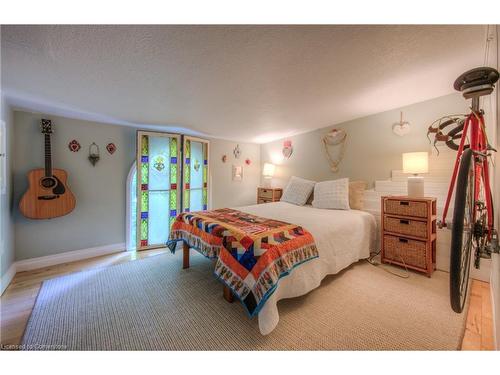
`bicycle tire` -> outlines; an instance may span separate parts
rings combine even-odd
[[[472,227],[474,223],[470,223],[469,234],[464,245],[464,220],[467,220],[467,213],[471,222],[474,205],[473,195],[474,185],[473,155],[472,150],[468,149],[462,153],[456,185],[455,200],[452,229],[450,255],[450,301],[453,311],[460,313],[463,311],[468,291],[470,264],[473,241]],[[467,194],[470,194],[468,198]]]

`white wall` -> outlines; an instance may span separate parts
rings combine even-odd
[[[16,244],[15,248],[16,260],[20,260],[56,254],[63,252],[102,246],[125,243],[125,222],[126,180],[129,169],[135,159],[135,139],[136,129],[113,125],[91,122],[41,114],[16,111],[14,115],[15,129],[14,198],[15,234]],[[41,117],[52,118],[54,129],[52,139],[54,167],[65,169],[69,173],[68,185],[76,196],[77,204],[75,210],[66,216],[48,220],[29,220],[22,216],[18,209],[18,204],[27,187],[27,174],[31,169],[43,167],[43,138],[40,133],[39,126]],[[252,161],[252,165],[244,167],[244,178],[242,182],[232,182],[231,177],[231,165],[235,162],[232,151],[236,143],[211,138],[210,156],[212,207],[248,205],[255,202],[256,190],[259,181],[260,159],[260,146],[256,144],[240,144],[242,154],[238,162],[243,165],[245,158],[249,157]],[[100,147],[100,160],[94,168],[88,160],[88,146],[95,141]],[[78,153],[70,152],[67,145],[73,139],[77,139],[83,147]],[[112,156],[107,153],[105,146],[108,142],[114,142],[118,149]],[[228,162],[222,166],[221,158],[222,154],[228,154]]]
[[[261,163],[270,162],[277,164],[276,176],[273,180],[273,184],[277,186],[284,186],[291,175],[298,176],[318,181],[346,177],[365,180],[372,184],[377,180],[390,179],[392,170],[400,170],[402,166],[401,156],[402,152],[431,150],[431,146],[426,136],[428,126],[436,119],[446,114],[463,113],[467,110],[468,103],[457,93],[404,107],[399,109],[380,113],[288,138],[292,141],[294,150],[292,156],[288,159],[283,159],[281,155],[283,140],[276,141],[261,145]],[[333,127],[346,129],[348,136],[345,154],[338,173],[333,173],[330,169],[321,139]],[[392,133],[392,125],[400,119],[400,110],[404,112],[404,120],[409,121],[411,125],[411,133],[402,138]]]

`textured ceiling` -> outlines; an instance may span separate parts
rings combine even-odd
[[[13,105],[22,108],[86,119],[180,131],[242,141],[264,142],[444,95],[453,92],[452,83],[459,74],[482,63],[485,30],[482,26],[171,26],[1,26],[2,88]]]

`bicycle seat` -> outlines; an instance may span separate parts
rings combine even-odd
[[[469,98],[476,96],[476,97],[491,94],[495,86],[494,85],[498,80],[500,75],[496,69],[489,67],[479,67],[470,70],[462,74],[455,80],[454,85],[455,90],[463,92],[464,97]]]

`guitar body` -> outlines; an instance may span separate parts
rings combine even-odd
[[[28,218],[33,219],[48,219],[66,215],[70,213],[75,208],[76,202],[75,196],[69,189],[67,185],[67,172],[61,169],[52,169],[51,177],[46,177],[45,169],[36,169],[30,171],[28,175],[29,184],[29,188],[23,196],[20,202],[19,208],[22,214]]]

